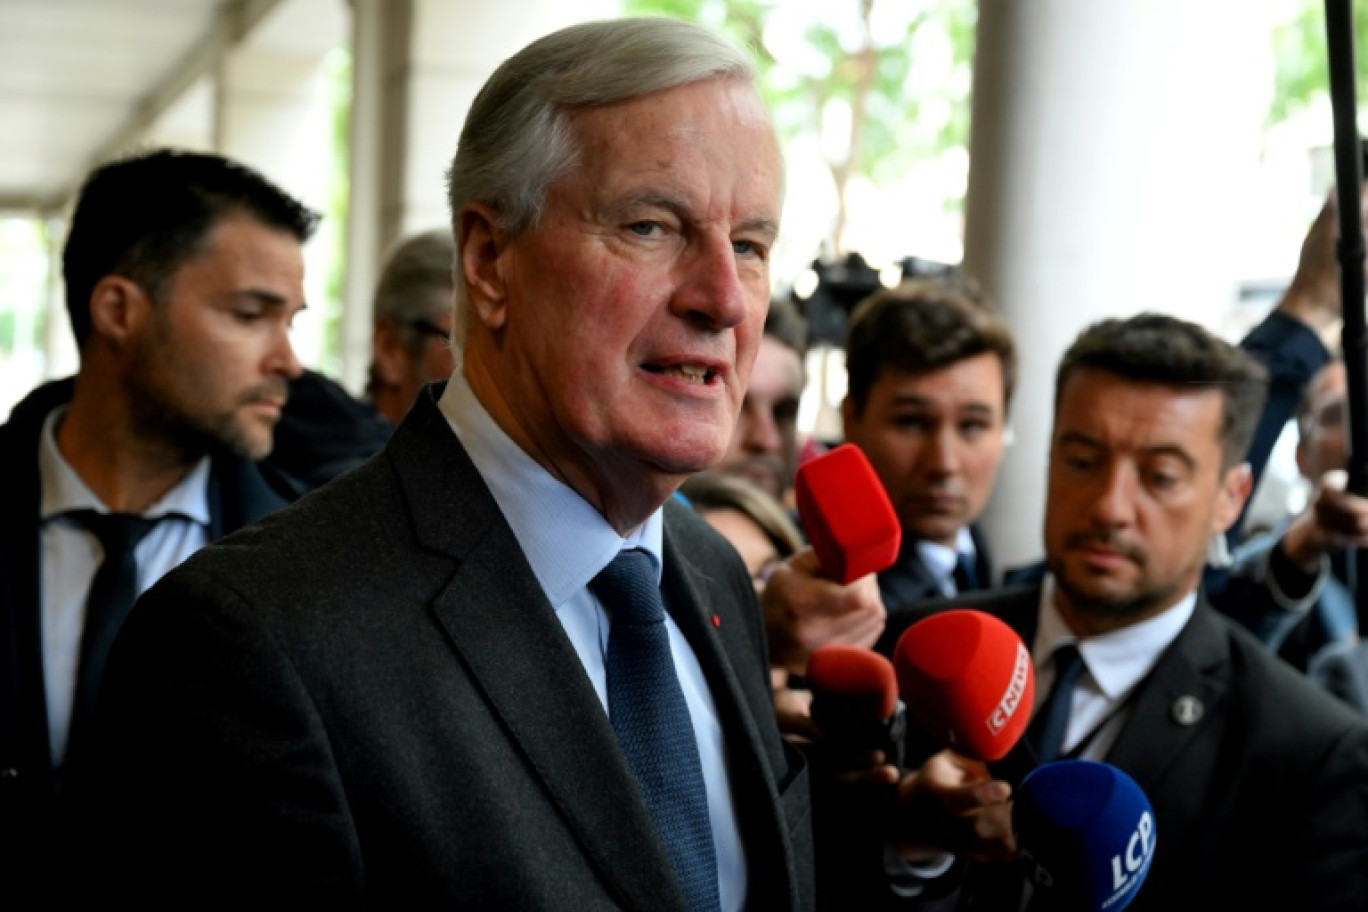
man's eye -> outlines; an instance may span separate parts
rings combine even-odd
[[[662,226],[657,222],[645,221],[631,223],[627,226],[627,230],[633,234],[642,237],[651,237],[660,234],[663,230]]]
[[[734,252],[740,256],[755,257],[761,259],[765,259],[768,253],[767,248],[763,245],[753,241],[745,240],[734,240],[732,244]]]
[[[1080,454],[1061,454],[1058,458],[1063,465],[1072,470],[1079,471],[1088,471],[1095,463],[1095,459],[1089,456]]]

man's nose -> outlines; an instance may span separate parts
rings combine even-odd
[[[1109,467],[1102,475],[1092,503],[1092,516],[1098,524],[1108,528],[1130,525],[1133,521],[1138,478],[1134,468],[1124,464],[1118,464]]]
[[[712,236],[699,240],[692,248],[684,264],[674,296],[675,308],[686,315],[695,315],[711,328],[724,329],[738,325],[747,317],[747,300],[737,262],[737,255],[730,238]]]

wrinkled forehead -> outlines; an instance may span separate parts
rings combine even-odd
[[[1219,446],[1228,402],[1225,392],[1218,386],[1178,386],[1167,383],[1133,379],[1100,368],[1082,367],[1071,373],[1062,388],[1055,416],[1055,439],[1065,436],[1082,436],[1103,441],[1114,439],[1131,445],[1148,446],[1159,440],[1175,445],[1202,447],[1212,443]]]

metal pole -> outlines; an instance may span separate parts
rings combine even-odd
[[[1364,397],[1368,387],[1368,333],[1365,329],[1364,241],[1360,199],[1363,179],[1361,144],[1357,122],[1356,75],[1352,0],[1326,0],[1326,27],[1331,99],[1333,114],[1339,237],[1337,252],[1340,269],[1343,320],[1342,349],[1346,372],[1349,425],[1348,490],[1359,495],[1368,494],[1368,404]],[[1348,564],[1357,571],[1352,574],[1361,631],[1368,629],[1368,586],[1356,585],[1360,580],[1368,582],[1368,549],[1360,549]]]

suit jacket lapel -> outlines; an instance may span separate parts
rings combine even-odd
[[[407,497],[420,543],[455,558],[455,570],[436,595],[433,606],[436,621],[444,628],[462,663],[484,695],[609,888],[627,908],[684,909],[686,905],[641,796],[590,681],[490,493],[432,401],[440,387],[422,396],[386,450]]]
[[[1142,788],[1148,789],[1157,785],[1202,726],[1202,717],[1210,717],[1210,709],[1223,699],[1228,688],[1228,657],[1218,620],[1201,595],[1192,617],[1149,675],[1139,686],[1129,710],[1130,715],[1106,757],[1108,762],[1127,771]]]
[[[50,748],[43,663],[39,542],[40,480],[37,461],[40,433],[50,411],[68,403],[74,391],[74,380],[69,378],[40,386],[13,409],[0,446],[0,460],[7,488],[5,513],[0,531],[0,599],[4,600],[0,630],[0,767],[21,771],[18,777],[5,777],[0,796],[17,791],[47,795],[54,793],[56,786]]]
[[[751,879],[749,889],[752,904],[768,907],[786,907],[792,904],[793,877],[789,867],[793,852],[786,823],[781,819],[780,802],[776,785],[782,778],[767,753],[755,712],[773,710],[767,681],[761,680],[761,691],[746,687],[736,673],[737,667],[758,667],[760,652],[750,638],[742,611],[749,607],[749,601],[724,604],[706,598],[698,581],[711,575],[693,563],[680,546],[681,526],[668,521],[672,506],[667,506],[664,570],[662,588],[667,608],[697,657],[715,702],[726,738],[732,781],[732,793],[743,829]]]

